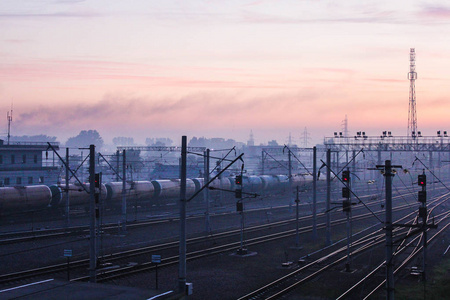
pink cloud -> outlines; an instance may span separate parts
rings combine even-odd
[[[406,79],[404,80],[388,78],[367,78],[367,80],[375,82],[390,83],[400,83],[405,84],[406,80]]]
[[[445,19],[450,18],[450,8],[442,6],[427,6],[429,7],[425,7],[419,14],[421,16],[423,16],[431,18],[441,18]]]

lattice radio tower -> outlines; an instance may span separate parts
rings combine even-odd
[[[415,71],[415,48],[410,48],[410,71],[408,74],[408,78],[410,81],[409,98],[409,102],[408,123],[407,136],[412,138],[412,140],[416,138],[418,134],[417,129],[417,121],[416,104],[415,81],[417,78],[417,74]]]

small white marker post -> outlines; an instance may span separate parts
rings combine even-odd
[[[156,290],[158,290],[158,264],[161,263],[161,255],[152,255],[152,260],[151,262],[155,264],[156,278]]]
[[[72,250],[70,249],[65,249],[64,252],[64,257],[67,257],[67,280],[70,281],[70,257],[72,257]]]

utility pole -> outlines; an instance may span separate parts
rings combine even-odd
[[[70,214],[69,216],[70,211],[69,194],[69,149],[67,146],[66,151],[66,159],[65,178],[65,193],[66,207],[65,211],[66,215],[66,223],[67,229],[70,225]]]
[[[123,233],[126,233],[127,219],[127,208],[126,189],[126,150],[123,150],[123,163],[122,167],[123,171],[122,180],[122,228],[121,228]]]
[[[89,185],[90,191],[89,190],[90,198],[90,230],[90,266],[89,270],[90,278],[90,282],[95,283],[96,281],[97,256],[96,249],[97,251],[96,244],[96,238],[97,240],[96,231],[96,216],[95,193],[95,145],[90,145],[89,170],[89,181],[90,187]]]
[[[385,173],[384,175],[386,179],[386,218],[385,222],[386,232],[386,280],[387,300],[394,300],[394,285],[393,262],[393,237],[392,214],[392,178],[395,174],[392,174],[392,170],[391,161],[387,160],[385,163]]]
[[[291,151],[289,147],[288,150],[288,165],[289,169],[288,173],[289,183],[289,194],[291,198],[290,200],[289,198],[290,203],[292,203],[292,180],[292,168]]]
[[[351,266],[351,255],[350,248],[352,239],[351,220],[351,204],[352,206],[351,197],[351,181],[350,172],[348,168],[342,172],[342,180],[345,186],[342,189],[342,197],[344,198],[343,203],[343,210],[346,214],[347,222],[346,221],[347,237],[347,261],[345,267],[346,273],[351,271],[350,264]]]
[[[299,205],[300,201],[299,196],[299,186],[297,186],[296,189],[296,201],[295,199],[296,205],[296,249],[299,250],[303,248],[301,246],[300,248],[299,230]]]
[[[117,165],[116,179],[117,183],[120,179],[119,175],[120,167],[120,152],[118,149],[116,152],[116,167]]]
[[[179,285],[179,292],[184,294],[186,287],[186,204],[187,206],[186,197],[186,188],[187,166],[187,137],[182,135],[181,163],[180,185],[180,231],[179,254],[179,277],[178,281]]]
[[[327,186],[326,201],[326,245],[328,246],[332,244],[331,239],[331,219],[330,215],[331,197],[331,171],[329,166],[331,166],[331,149],[327,149],[326,159],[327,161],[327,169],[326,182]]]
[[[313,150],[313,223],[312,230],[313,240],[317,240],[317,219],[316,221],[317,213],[317,149],[314,145]]]
[[[397,166],[391,165],[391,160],[386,160],[384,165],[378,165],[375,167],[379,170],[384,170],[384,173],[386,185],[386,213],[385,219],[386,241],[386,282],[387,300],[394,300],[394,276],[393,253],[393,235],[392,212],[392,178],[394,175],[391,168],[400,168],[403,166]]]
[[[265,173],[264,163],[265,159],[264,156],[265,152],[263,149],[261,152],[261,159],[262,169],[261,174],[264,175]]]
[[[210,225],[209,204],[209,189],[208,187],[204,189],[204,196],[206,208],[205,211],[205,221],[206,233],[209,234],[210,232]],[[209,182],[210,178],[209,173],[210,165],[209,167],[210,157],[210,149],[206,149],[204,153],[204,180],[205,184]]]

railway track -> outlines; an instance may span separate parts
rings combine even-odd
[[[329,254],[317,258],[283,277],[276,280],[238,299],[241,300],[248,299],[278,299],[293,292],[301,286],[309,282],[337,265],[342,265],[347,261],[346,251],[346,247],[342,247]],[[352,243],[352,257],[355,257],[374,247],[382,247],[385,242],[383,229],[368,235]],[[338,299],[346,299],[350,293],[362,285],[379,271],[383,267],[385,262],[382,262],[360,281],[341,295]],[[421,247],[416,245],[411,255],[404,259],[400,265],[394,272],[398,272],[408,264],[420,251]],[[434,234],[430,241],[448,228],[448,212],[441,213],[442,218],[438,221],[444,226],[439,231]],[[400,254],[411,248],[413,241],[421,240],[419,235],[410,242],[397,249],[396,254]],[[396,221],[396,223],[407,222],[406,218],[414,217],[408,221],[412,224],[416,219],[416,215],[412,213]],[[400,238],[408,233],[404,228],[395,228],[397,238]],[[368,299],[374,293],[384,285],[383,281],[364,299]],[[442,200],[437,199],[431,203],[435,203]],[[309,259],[315,257],[310,254]],[[441,202],[449,200],[447,198]]]
[[[146,256],[148,261],[149,254],[159,253],[163,250],[172,248],[175,253],[163,259],[160,267],[173,265],[178,263],[178,256],[176,253],[178,246],[178,242],[162,244],[103,256],[102,261],[107,264],[123,265],[114,269],[107,267],[100,269],[98,275],[98,281],[101,282],[112,280],[116,278],[126,276],[130,274],[151,270],[155,267],[151,263],[145,262],[125,265],[123,262],[127,260],[131,257]],[[64,278],[65,273],[67,269],[67,264],[59,264],[57,265],[0,276],[0,282],[3,286],[14,282],[26,280],[31,278],[35,279],[39,276],[46,276],[60,274],[59,276]],[[237,250],[240,242],[226,242],[227,239],[232,239],[232,234],[236,235],[240,233],[239,229],[219,234],[213,235],[217,242],[222,236],[225,242],[221,245],[195,251],[188,253],[188,260],[196,259],[210,255]],[[291,230],[271,235],[265,235],[246,240],[247,245],[255,245],[292,236],[295,234],[295,230]],[[283,221],[270,223],[260,227],[256,226],[246,229],[247,234],[254,230],[256,235],[258,231],[263,231],[271,227],[292,225],[295,219],[291,219]],[[70,267],[74,273],[77,267],[80,271],[77,273],[85,274],[89,261],[87,259],[70,262]],[[196,243],[201,244],[211,240],[207,237],[199,237],[201,238],[189,239],[188,243],[192,245]],[[72,281],[87,280],[87,276],[76,276]],[[411,205],[402,205],[395,209],[408,209]],[[310,232],[311,228],[306,226],[300,233]],[[334,225],[346,223],[344,219],[332,223]],[[303,217],[300,219],[307,222],[311,216]],[[372,215],[367,213],[365,217],[371,217]],[[320,224],[318,228],[323,228],[324,224]],[[378,203],[373,204],[378,206]],[[318,217],[325,215],[321,214]]]
[[[150,253],[160,253],[164,250],[166,254],[170,248],[173,254],[163,259],[160,267],[173,265],[178,263],[178,257],[177,252],[178,246],[178,242],[173,242],[113,254],[102,257],[102,262],[111,265],[98,271],[98,281],[106,281],[138,272],[141,272],[153,269],[155,266],[147,262]],[[236,236],[240,233],[239,229],[214,235],[215,242],[219,244],[219,239],[223,239],[223,244],[216,246],[189,252],[187,256],[189,260],[195,259],[219,253],[234,251],[239,247],[239,242],[226,242],[230,239],[237,240],[232,236]],[[28,278],[36,278],[40,276],[66,272],[67,268],[67,264],[59,264],[51,266],[0,276],[0,283],[5,284],[15,281],[22,281]],[[265,234],[252,238],[246,240],[246,245],[250,246],[285,238],[295,235],[295,229],[281,230],[281,232],[270,234]],[[256,235],[261,231],[266,232],[268,228],[291,226],[294,220],[292,219],[259,226],[255,226],[247,229],[247,234],[254,231]],[[78,273],[82,273],[86,274],[86,269],[89,263],[89,259],[84,259],[69,263],[73,273],[76,273],[75,269],[80,269]],[[129,257],[136,257],[141,256],[147,257],[145,262],[129,265]],[[207,237],[198,237],[200,238],[189,239],[190,249],[195,242],[200,244],[211,239]],[[369,213],[354,218],[354,220],[370,218],[373,216]],[[347,220],[342,219],[332,222],[332,225],[344,224]],[[311,231],[311,226],[302,228],[301,233],[305,233]],[[73,281],[87,280],[87,276],[79,276]],[[408,209],[406,204],[396,208],[397,210]],[[112,269],[111,264],[121,265],[123,266]],[[309,221],[310,216],[301,218],[303,221]],[[325,227],[325,224],[320,224],[319,229]]]
[[[170,257],[165,258],[160,266],[171,265],[177,263],[178,259],[177,253],[178,247],[178,241],[173,242],[131,250],[106,255],[101,258],[102,262],[108,264],[126,260],[131,257],[142,256],[147,256],[147,261],[149,253],[159,253],[162,251],[168,252],[171,248],[174,254]],[[292,224],[297,220],[294,219],[285,220],[257,226],[250,227],[246,229],[246,235],[253,234],[258,236],[258,232],[262,232],[279,227],[282,232],[271,235],[264,235],[250,239],[246,239],[246,244],[251,245],[291,236],[295,234],[295,229],[285,230],[284,227],[288,227],[292,228]],[[61,272],[67,271],[67,264],[62,263],[26,271],[0,275],[0,284],[6,284],[9,282],[16,281]],[[192,259],[207,255],[235,250],[239,247],[239,242],[225,243],[220,246],[211,247],[207,249],[196,251],[188,254],[188,258]],[[220,238],[224,240],[231,239],[235,239],[240,234],[240,230],[231,230],[226,232],[215,234],[213,238],[217,244]],[[74,273],[76,268],[81,268],[84,273],[89,263],[89,259],[82,259],[73,261],[69,265]],[[195,244],[199,244],[211,241],[211,237],[206,237],[202,237],[192,238],[188,240],[190,247]],[[133,266],[124,266],[124,270],[136,270],[140,269],[145,270],[153,267],[145,263],[141,263]],[[115,270],[110,270],[106,269],[100,270],[100,274],[118,274],[125,271]],[[304,216],[298,220],[305,222],[310,222],[312,216]],[[396,208],[397,210],[408,209],[408,205],[402,205]],[[369,218],[373,215],[366,213],[358,218]],[[346,221],[344,219],[332,222],[333,225],[339,224]],[[303,233],[310,231],[312,227],[308,226],[301,231]],[[317,216],[322,217],[326,214],[322,213]],[[83,280],[87,278],[81,276],[79,280]],[[98,278],[104,278],[106,275],[102,275]],[[319,228],[325,226],[323,223]]]
[[[28,230],[16,231],[0,233],[0,245],[4,245],[18,243],[34,241],[46,239],[54,239],[54,238],[71,236],[89,233],[89,225],[81,225],[77,226],[52,228],[48,228]],[[127,228],[133,229],[148,226],[171,222],[180,220],[176,214],[167,217],[162,214],[156,216],[150,220],[136,221],[131,221],[127,223]],[[112,222],[108,223],[102,224],[101,229],[102,231],[111,232],[117,231],[119,227],[118,222]],[[249,212],[263,210],[270,210],[280,208],[286,208],[290,205],[275,205],[270,207],[246,209],[246,212]],[[209,214],[212,216],[217,216],[229,214],[234,214],[235,205],[228,205],[229,212],[213,212]],[[190,214],[187,219],[190,220],[204,218],[204,212],[200,210]],[[366,201],[372,199],[378,195],[371,194],[360,197]],[[309,204],[303,203],[299,205],[307,210],[309,205]],[[395,196],[394,199],[402,197],[403,196]],[[323,204],[323,202],[319,202],[318,205]],[[222,209],[227,209],[227,207],[222,207]]]

